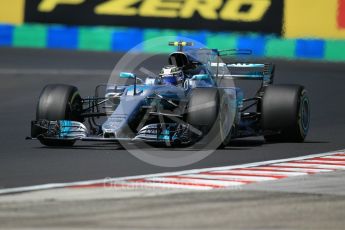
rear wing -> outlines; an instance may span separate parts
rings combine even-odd
[[[215,77],[220,78],[234,79],[249,80],[262,80],[264,85],[268,85],[273,83],[274,73],[275,68],[274,64],[268,63],[269,64],[251,63],[219,63],[215,62],[210,64],[215,74]]]

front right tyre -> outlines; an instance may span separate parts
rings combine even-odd
[[[226,129],[228,126],[231,127],[229,119],[230,119],[231,115],[226,102],[223,97],[224,93],[222,90],[215,88],[194,88],[190,95],[187,116],[187,122],[194,128],[200,130],[203,134],[201,139],[197,140],[197,143],[195,143],[195,147],[200,148],[212,149],[223,148],[227,145],[230,134],[230,129]]]

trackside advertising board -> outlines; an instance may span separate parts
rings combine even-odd
[[[22,24],[24,21],[24,11],[25,1],[23,0],[7,0],[9,1],[4,0],[0,0],[0,23],[13,24]]]
[[[345,39],[345,0],[0,0],[0,23],[16,25],[33,23],[73,25],[121,26],[126,27],[158,28],[162,29],[166,28],[184,30],[198,30],[236,32],[253,32],[267,34],[273,34],[287,38]]]
[[[286,38],[307,37],[311,38],[344,39],[345,37],[345,0],[285,0],[284,17],[285,17],[284,34]]]
[[[283,14],[283,0],[124,0],[27,0],[25,8],[25,22],[55,23],[73,25],[110,25],[136,27],[186,29],[201,30],[199,29],[230,31],[247,31],[268,33],[281,34]]]

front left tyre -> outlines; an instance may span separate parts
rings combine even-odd
[[[46,120],[50,121],[67,120],[83,122],[83,118],[81,117],[82,107],[82,100],[79,93],[77,88],[75,86],[60,84],[52,84],[45,86],[40,95],[36,111],[36,120]],[[50,139],[38,138],[43,145],[50,146],[72,146],[75,142],[74,140]],[[37,136],[37,133],[32,133],[32,136]]]

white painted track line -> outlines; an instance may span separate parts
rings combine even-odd
[[[225,172],[240,173],[251,174],[255,175],[280,176],[295,176],[308,175],[308,173],[300,172],[284,172],[278,171],[280,172],[273,170],[251,170],[251,168],[247,169],[243,169],[223,171],[216,171],[219,172]]]
[[[312,163],[325,164],[336,165],[345,166],[345,162],[343,161],[334,161],[326,160],[322,160],[314,159],[316,160],[310,159],[312,160],[304,160],[303,162],[308,163]],[[297,162],[301,162],[302,161],[295,161]]]
[[[222,174],[206,173],[201,173],[199,174],[189,175],[187,176],[194,177],[192,176],[203,178],[213,179],[218,180],[228,180],[243,181],[258,182],[263,181],[267,181],[274,180],[277,178],[271,177],[252,176],[236,175],[226,175]]]
[[[285,166],[308,167],[316,168],[331,169],[345,169],[345,166],[335,165],[329,165],[313,163],[314,164],[310,163],[309,164],[305,162],[295,162],[291,163],[285,163],[273,164],[273,166]]]
[[[278,167],[271,165],[272,166],[263,167],[265,166],[259,167],[254,167],[249,169],[254,170],[254,169],[263,170],[280,171],[292,172],[296,172],[313,173],[330,172],[335,171],[332,169],[321,169],[311,168],[287,167],[289,166],[283,167]]]
[[[331,159],[344,160],[345,162],[345,156],[326,156],[321,158],[328,160],[326,159]]]

